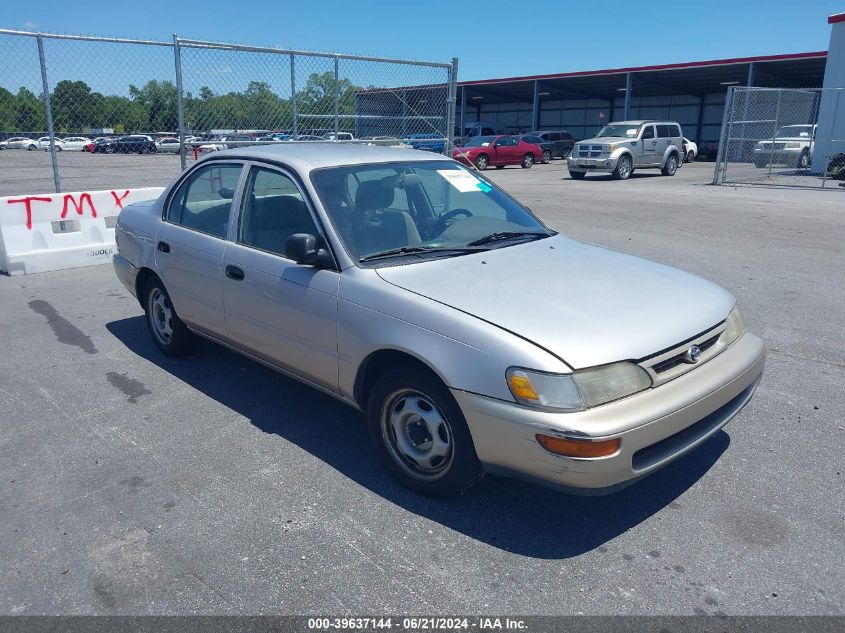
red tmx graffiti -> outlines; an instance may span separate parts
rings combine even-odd
[[[91,213],[91,217],[96,218],[97,212],[90,194],[86,192],[79,194],[78,201],[72,193],[63,195],[63,205],[60,217],[62,219],[66,218],[70,205],[74,208],[78,215],[83,216],[86,203]],[[25,209],[26,217],[26,228],[32,230],[32,203],[37,202],[49,203],[53,201],[53,197],[43,196],[25,196],[27,197],[12,199],[7,199],[7,204],[23,204]],[[109,191],[114,200],[115,206],[119,209],[123,210],[123,201],[130,195],[130,190],[125,190],[120,196],[115,190]]]

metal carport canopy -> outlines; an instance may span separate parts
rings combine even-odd
[[[818,87],[822,85],[827,51],[803,53],[763,56],[586,71],[489,79],[457,82],[459,91],[465,91],[468,98],[481,97],[488,102],[532,102],[534,95],[534,84],[537,80],[543,99],[573,99],[594,98],[610,100],[624,95],[627,74],[631,74],[633,96],[657,96],[678,94],[702,96],[706,94],[724,92],[727,85],[738,84],[747,85],[751,76],[750,70],[753,65],[753,85],[763,87]]]

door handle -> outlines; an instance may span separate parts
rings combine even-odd
[[[245,279],[245,274],[243,270],[235,266],[227,265],[225,269],[225,273],[228,278],[238,281]]]
[[[656,145],[657,143],[656,139],[655,141],[652,141],[652,145]]]
[[[170,253],[170,246],[166,242],[160,241],[159,241],[157,245],[157,250],[163,253]]]

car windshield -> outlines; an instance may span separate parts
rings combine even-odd
[[[491,145],[496,138],[492,136],[477,136],[469,139],[463,146],[466,147],[485,147]]]
[[[509,246],[529,240],[540,239],[554,234],[526,209],[493,184],[452,161],[410,161],[404,162],[323,168],[312,172],[311,179],[327,214],[351,257],[358,262],[375,265],[398,262],[407,263],[407,258],[449,257],[476,251]]]
[[[776,138],[810,138],[812,134],[812,125],[807,125],[805,126],[787,126],[782,128],[777,131]]]
[[[636,138],[640,130],[640,126],[636,124],[612,124],[604,126],[596,135],[596,138],[609,137]]]

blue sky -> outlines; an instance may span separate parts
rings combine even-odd
[[[131,3],[112,0],[30,0],[26,2],[5,2],[0,17],[0,27],[63,33],[78,33],[169,40],[175,31],[185,37],[295,48],[447,61],[454,56],[460,59],[459,80],[666,63],[730,57],[825,50],[829,39],[828,15],[845,11],[844,0],[693,0],[622,2],[516,1],[488,0],[481,4],[450,0],[375,0],[302,2],[251,0],[244,2],[213,0],[143,0]],[[105,69],[108,64],[131,63],[100,55],[84,63],[104,66],[105,74],[118,74],[118,68]],[[76,63],[67,52],[62,60],[47,51],[56,64],[71,70]],[[2,75],[16,72],[8,64]],[[0,39],[0,52],[9,53]],[[16,81],[5,75],[2,84]]]

